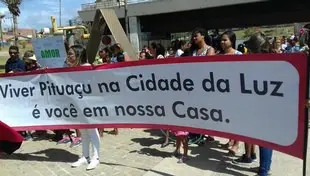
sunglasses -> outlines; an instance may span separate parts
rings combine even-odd
[[[19,53],[17,52],[9,52],[10,55],[15,54],[15,55]]]

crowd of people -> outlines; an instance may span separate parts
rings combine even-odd
[[[177,40],[171,43],[171,46],[167,47],[167,51],[160,43],[152,43],[150,47],[144,46],[139,55],[139,60],[152,59],[161,59],[175,57],[198,56],[229,55],[255,54],[256,53],[303,53],[309,56],[309,25],[306,25],[300,32],[298,36],[296,35],[276,37],[270,39],[261,32],[258,32],[254,34],[245,42],[236,46],[236,36],[234,32],[230,31],[225,31],[220,35],[212,37],[208,35],[206,30],[198,28],[192,32],[191,41],[187,42]],[[169,145],[169,135],[176,135],[176,149],[173,153],[174,156],[179,157],[178,163],[182,163],[188,161],[188,137],[189,133],[185,131],[171,131],[167,130],[165,133],[165,139],[162,147]],[[260,168],[254,168],[254,171],[260,176],[266,176],[271,174],[270,170],[272,155],[272,150],[264,147],[259,147]],[[245,153],[239,158],[232,162],[236,164],[249,164],[257,159],[255,144],[244,143]],[[228,150],[228,154],[235,156],[239,148],[239,141],[231,139],[223,146]],[[211,142],[215,141],[214,136],[205,136],[205,142]],[[181,155],[180,149],[182,143],[184,151]]]
[[[95,168],[99,163],[99,161],[100,135],[102,138],[104,129],[76,129],[74,136],[72,131],[68,129],[69,130],[54,130],[55,136],[51,140],[57,141],[57,144],[65,144],[70,143],[70,147],[74,147],[81,144],[83,149],[82,156],[80,159],[72,164],[72,167],[77,167],[83,164],[88,164],[87,169],[90,170]],[[30,50],[25,52],[21,60],[19,54],[19,48],[16,46],[10,46],[9,51],[10,58],[7,61],[5,65],[5,73],[9,73],[24,72],[32,71],[40,69],[45,69],[40,66],[33,51]],[[86,50],[82,45],[76,45],[68,46],[68,43],[65,43],[67,53],[67,57],[64,63],[64,67],[88,66],[91,65],[88,61]],[[105,48],[99,52],[99,58],[94,64],[98,65],[102,64],[123,62],[129,59],[128,55],[124,52],[119,44],[115,44],[109,49]],[[32,138],[34,134],[28,131],[21,131],[19,132],[24,138],[24,140],[28,140]],[[34,135],[43,135],[47,131],[36,131]],[[89,147],[92,143],[93,155],[90,157]],[[117,135],[119,130],[116,127],[111,133]]]
[[[291,53],[302,52],[308,55],[309,53],[308,41],[309,28],[304,27],[299,36],[292,35],[288,38],[284,37],[269,39],[262,33],[258,32],[254,34],[245,43],[236,46],[236,36],[234,32],[230,31],[226,31],[219,35],[214,37],[209,36],[206,30],[202,28],[198,28],[192,31],[191,41],[175,41],[171,43],[171,46],[166,49],[159,43],[153,43],[149,46],[145,46],[138,55],[139,60],[154,59],[163,59],[173,57],[179,57],[179,58],[191,56],[197,57],[202,56],[227,55],[236,55],[262,53]],[[77,161],[72,163],[72,167],[78,167],[84,164],[88,164],[87,169],[94,169],[99,163],[99,159],[100,137],[103,133],[103,129],[81,129],[75,131],[76,135],[74,137],[71,130],[55,130],[55,135],[54,139],[59,144],[71,143],[70,146],[73,147],[82,144],[82,157]],[[7,61],[5,68],[6,73],[31,71],[39,69],[43,69],[38,62],[33,51],[26,51],[22,59],[19,58],[19,48],[16,46],[10,46],[9,51],[10,58]],[[122,48],[120,44],[115,44],[111,47],[107,47],[100,49],[98,57],[93,64],[99,65],[130,61],[130,59],[127,54]],[[188,138],[189,132],[185,131],[173,131],[167,130],[162,148],[169,145],[169,135],[176,135],[176,148],[173,155],[179,158],[178,163],[185,163],[188,159]],[[85,48],[79,45],[68,46],[66,43],[67,57],[64,63],[64,67],[88,66],[89,64]],[[271,161],[272,157],[272,150],[264,147],[259,147],[259,153],[260,165],[256,171],[259,176],[265,176],[270,174]],[[233,161],[233,163],[250,163],[257,159],[255,144],[245,143],[245,153],[239,158]],[[240,142],[231,138],[224,146],[230,155],[236,155]],[[32,137],[32,133],[24,131],[19,133],[27,140]],[[205,142],[211,142],[215,141],[215,137],[206,135]],[[92,145],[93,153],[91,157],[89,150],[90,143]],[[111,132],[116,135],[118,134],[118,129],[115,129]],[[183,154],[180,153],[181,146],[183,146]],[[45,133],[45,131],[37,131],[36,133]]]
[[[194,32],[198,36],[193,36],[191,41],[176,40],[172,42],[170,46],[167,47],[167,50],[161,43],[153,43],[149,46],[144,46],[140,52],[138,58],[139,60],[152,59],[160,59],[173,57],[190,56],[220,55],[235,54],[245,54],[249,52],[247,46],[247,40],[243,43],[236,46],[236,35],[231,31],[227,31],[218,36],[209,36],[205,30],[197,28]],[[308,36],[308,28],[303,28],[300,32],[300,36],[293,35],[289,36],[273,37],[275,38],[265,37],[271,46],[271,53],[296,53],[300,52],[304,53],[308,55],[309,49],[308,45],[306,43]],[[227,42],[232,42],[231,48],[227,52]],[[197,53],[197,49],[203,49]],[[203,37],[204,41],[203,43],[201,37]]]

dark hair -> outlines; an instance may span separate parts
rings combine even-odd
[[[111,59],[112,55],[112,52],[110,48],[108,47],[106,47],[102,49],[98,52],[101,53],[104,51],[106,54],[107,52],[107,54]]]
[[[142,51],[138,54],[141,55],[143,52],[145,55],[145,59],[154,59],[154,57],[153,57],[147,52]]]
[[[111,50],[107,47],[106,47],[102,49],[101,52],[105,51],[107,53],[111,52],[109,51]]]
[[[199,33],[203,36],[207,36],[207,31],[205,29],[201,28],[195,28],[192,32],[192,38],[197,34]]]
[[[14,45],[13,45],[9,47],[9,50],[17,50],[15,51],[19,52],[19,47]]]
[[[222,33],[221,38],[225,35],[227,35],[232,44],[232,48],[235,49],[236,49],[236,36],[234,32],[232,31],[224,31],[226,32]]]
[[[191,49],[191,53],[192,53],[199,48],[194,44],[193,39],[195,35],[199,33],[203,36],[204,36],[204,40],[207,45],[212,46],[212,39],[208,34],[207,30],[206,30],[202,28],[196,28],[192,31],[191,44],[192,42]]]
[[[214,34],[210,36],[212,40],[212,47],[217,51],[223,50],[222,49],[220,44],[221,40],[221,36],[217,33]]]
[[[114,53],[117,48],[120,52],[122,52],[123,54],[124,51],[120,45],[121,44],[117,43],[113,45],[112,48],[112,52]]]
[[[153,42],[152,44],[151,42],[151,48],[156,49],[157,45],[157,44]]]
[[[182,47],[183,45],[184,47],[185,43],[182,39],[181,41],[175,43],[175,50],[181,49]]]
[[[298,37],[297,36],[293,36],[295,37],[291,40],[297,42],[298,42]]]
[[[146,59],[155,59],[149,54],[151,53],[145,52],[146,53],[145,56]]]
[[[243,44],[239,44],[237,50],[244,54],[245,52],[245,45]]]
[[[156,58],[160,55],[165,56],[165,49],[161,44],[157,43],[158,44],[154,43],[151,43],[151,47],[156,50]]]
[[[212,46],[212,40],[211,36],[208,35],[208,31],[202,28],[195,28],[192,32],[192,38],[191,38],[192,40],[194,36],[199,33],[203,36],[204,36],[205,43],[208,45]],[[193,42],[192,43],[193,45]]]
[[[123,53],[120,52],[116,54],[117,63],[118,62],[124,62],[125,61],[125,57]]]
[[[74,51],[76,59],[77,59],[75,66],[77,66],[83,64],[88,63],[87,55],[86,50],[83,46],[79,45],[74,45],[69,48],[72,49]]]

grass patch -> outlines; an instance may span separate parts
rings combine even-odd
[[[25,45],[25,47],[21,46],[17,46],[19,47],[20,53],[22,53],[22,55],[25,51],[29,50],[33,50],[33,48],[32,44],[29,44]],[[0,51],[4,52],[7,51],[8,52],[10,46],[4,46],[3,49],[2,47]]]
[[[6,62],[8,58],[4,56],[1,56],[0,59],[0,73],[4,73],[5,71],[4,67]]]
[[[4,56],[0,56],[0,65],[4,65],[6,62],[8,58]]]

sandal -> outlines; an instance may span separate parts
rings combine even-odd
[[[222,148],[228,149],[232,147],[232,144],[228,142],[229,143],[227,143],[223,145],[222,144]]]
[[[170,143],[166,142],[162,144],[161,147],[162,148],[164,148],[168,146],[169,144]]]

